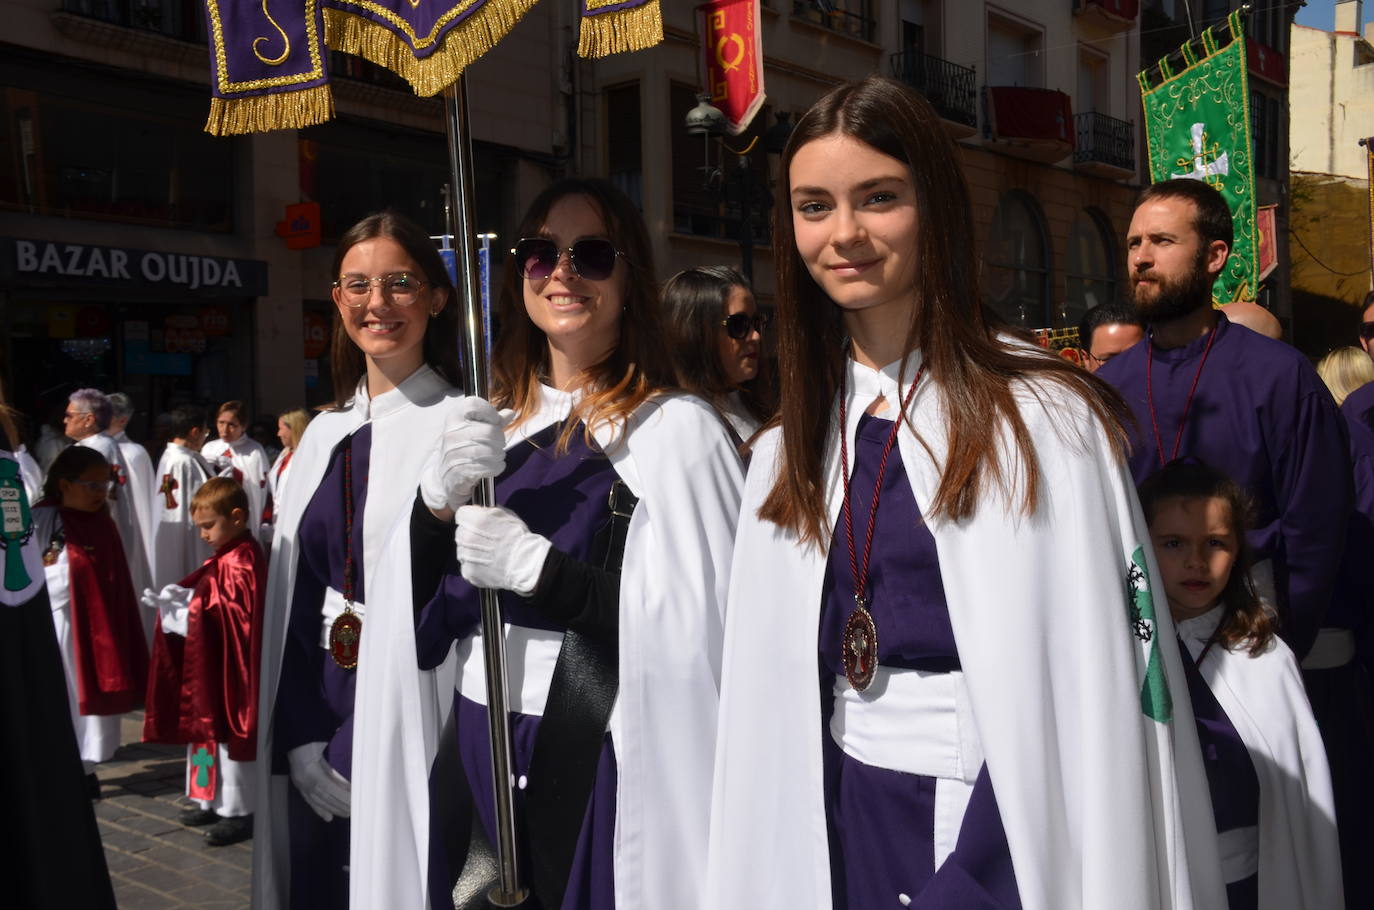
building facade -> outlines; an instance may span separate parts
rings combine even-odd
[[[331,241],[362,214],[395,207],[442,233],[447,162],[440,100],[415,98],[396,77],[352,57],[330,55],[337,119],[317,127],[226,139],[207,136],[208,71],[203,10],[195,0],[11,0],[0,50],[0,366],[11,400],[40,420],[78,384],[126,390],[139,408],[134,435],[147,434],[151,416],[184,401],[246,400],[263,414],[328,400]],[[743,136],[717,140],[688,135],[682,124],[701,87],[697,14],[689,3],[664,2],[666,41],[651,51],[593,61],[576,58],[577,5],[545,0],[468,73],[476,162],[478,227],[505,249],[524,206],[547,182],[571,172],[607,176],[639,202],[651,229],[660,278],[697,263],[739,264],[747,246],[762,302],[773,297],[769,207],[778,158],[761,143],[747,156],[734,154],[844,80],[879,71],[904,80],[930,97],[963,152],[980,240],[986,302],[1011,322],[1031,328],[1073,326],[1086,308],[1123,292],[1123,235],[1141,177],[1139,95],[1134,76],[1141,66],[1139,0],[762,0],[767,105]],[[288,204],[319,203],[322,245],[290,250],[279,233]]]
[[[1362,35],[1363,3],[1359,0],[1336,3],[1332,31],[1296,25],[1292,26],[1292,117],[1290,136],[1292,152],[1292,283],[1295,302],[1312,316],[1307,321],[1310,353],[1320,354],[1335,345],[1352,344],[1362,302],[1374,279],[1374,264],[1371,260],[1371,221],[1368,147],[1360,143],[1374,136],[1374,23],[1365,24]]]

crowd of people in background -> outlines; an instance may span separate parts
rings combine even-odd
[[[1050,355],[981,306],[968,198],[955,147],[923,97],[876,76],[834,89],[800,119],[783,151],[775,236],[779,290],[768,310],[734,269],[706,264],[658,281],[647,226],[629,198],[605,180],[568,178],[550,185],[525,211],[499,293],[490,396],[466,396],[458,367],[456,291],[428,235],[396,213],[369,215],[340,238],[333,268],[332,403],[254,420],[242,400],[158,414],[152,450],[129,438],[130,396],[79,388],[29,442],[6,415],[0,489],[26,488],[86,794],[100,798],[96,768],[119,748],[121,717],[144,706],[143,741],[186,745],[186,808],[179,819],[219,846],[254,836],[255,907],[448,907],[483,840],[497,841],[480,590],[498,592],[510,664],[511,780],[534,897],[543,908],[878,907],[1354,908],[1374,905],[1361,863],[1374,853],[1374,622],[1374,293],[1356,341],[1313,364],[1281,340],[1282,325],[1251,302],[1213,307],[1212,287],[1234,244],[1225,201],[1203,181],[1172,180],[1140,194],[1126,239],[1130,299],[1095,306],[1080,321],[1078,364]]]

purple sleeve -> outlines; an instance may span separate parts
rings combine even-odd
[[[274,713],[273,746],[274,769],[283,774],[286,768],[286,754],[295,747],[312,742],[328,742],[336,732],[337,724],[332,722],[322,686],[325,652],[319,645],[321,610],[326,587],[312,571],[308,559],[300,557],[298,563]]]
[[[1285,559],[1276,562],[1276,568],[1287,577],[1276,577],[1277,586],[1288,593],[1283,615],[1283,637],[1301,661],[1310,648],[1332,599],[1338,567],[1344,550],[1348,516],[1353,495],[1348,443],[1344,421],[1325,388],[1317,388],[1302,396],[1297,403],[1291,432],[1286,437],[1287,446],[1273,460],[1275,504],[1278,508]]]

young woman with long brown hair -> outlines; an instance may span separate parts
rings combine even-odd
[[[728,615],[707,892],[712,907],[1212,907],[1220,892],[1201,768],[1181,675],[1168,612],[1151,607],[1147,537],[1121,457],[1120,403],[1101,382],[1003,331],[980,305],[973,223],[958,153],[927,101],[894,81],[873,77],[834,89],[800,119],[783,154],[774,224],[781,416],[755,443],[737,541]]]
[[[335,402],[309,424],[294,452],[290,484],[277,503],[262,640],[256,845],[254,851],[254,906],[264,908],[349,907],[351,887],[372,865],[354,857],[353,840],[377,827],[354,811],[354,801],[376,803],[398,799],[395,778],[363,751],[375,743],[392,710],[392,672],[418,676],[412,660],[405,669],[384,660],[397,636],[413,651],[412,626],[405,611],[395,627],[385,601],[390,586],[378,586],[384,543],[394,524],[407,516],[416,496],[416,479],[449,412],[458,409],[457,319],[453,287],[435,246],[421,226],[393,212],[365,217],[340,237],[330,278],[335,309],[331,354]]]
[[[449,563],[419,607],[417,637],[421,667],[437,667],[456,643],[459,662],[455,719],[458,749],[482,826],[495,839],[478,587],[497,589],[507,628],[517,813],[535,900],[547,910],[614,907],[695,908],[701,906],[723,608],[743,475],[725,426],[704,401],[669,391],[672,377],[647,230],[631,200],[604,180],[571,178],[554,183],[535,199],[522,221],[500,295],[492,402],[505,416],[474,415],[477,425],[449,425],[435,470],[421,485],[425,503],[441,518],[456,508],[456,561],[453,529],[418,511],[411,524],[412,555],[426,538]],[[495,477],[495,507],[464,505],[476,481]],[[493,420],[507,420],[504,437],[487,433]],[[435,564],[429,556],[411,556],[411,563]]]

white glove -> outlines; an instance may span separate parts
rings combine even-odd
[[[194,593],[192,589],[179,586],[175,584],[167,584],[160,592],[145,588],[140,600],[146,607],[159,609],[161,626],[165,634],[173,634],[185,637],[187,633],[189,606]]]
[[[531,531],[516,514],[502,507],[463,506],[457,510],[455,540],[462,576],[475,587],[509,590],[525,598],[533,594],[551,545],[548,539]]]
[[[290,778],[309,806],[325,822],[332,821],[335,816],[345,818],[350,816],[351,783],[328,765],[323,756],[327,743],[313,742],[292,749],[287,754]]]
[[[431,510],[455,510],[469,500],[476,484],[485,478],[498,476],[505,468],[505,438],[503,427],[509,420],[484,399],[468,397],[461,400],[446,418],[438,446],[438,456],[430,460],[422,472],[419,485],[422,499]]]

